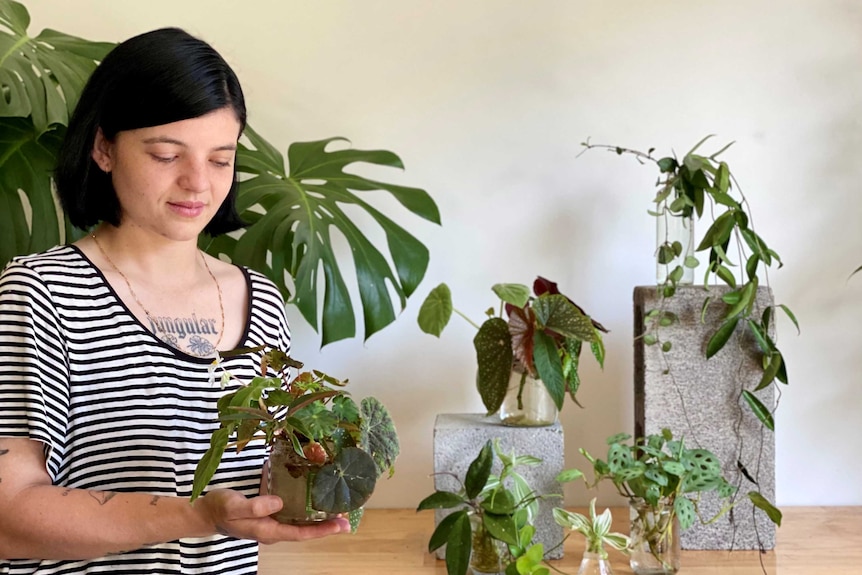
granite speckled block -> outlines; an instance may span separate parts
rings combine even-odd
[[[722,350],[707,361],[705,354],[707,342],[720,324],[727,307],[720,296],[730,290],[725,286],[713,286],[707,291],[701,286],[679,286],[675,295],[664,302],[664,309],[677,315],[680,322],[661,329],[662,340],[672,342],[672,349],[664,354],[658,345],[645,346],[641,337],[634,342],[635,407],[635,434],[639,436],[658,433],[666,426],[677,436],[684,435],[687,447],[702,447],[715,453],[722,463],[724,475],[738,490],[739,503],[731,512],[710,525],[703,525],[699,522],[683,533],[681,542],[684,549],[772,549],[775,545],[775,527],[765,514],[750,503],[746,493],[757,489],[774,504],[775,492],[775,435],[766,428],[753,413],[741,395],[741,389],[753,390],[762,378],[761,354],[749,331],[740,325]],[[643,318],[648,311],[658,307],[659,299],[655,285],[634,289],[634,334],[643,334]],[[712,492],[702,497],[699,507],[703,518],[711,518],[720,508],[719,498]],[[763,286],[757,292],[756,309],[762,310],[773,304],[772,292]],[[774,388],[770,386],[755,394],[766,407],[774,406]],[[701,315],[704,299],[711,295],[713,299],[702,322]],[[757,486],[741,471],[742,467],[757,481]]]
[[[462,482],[470,463],[474,460],[487,440],[498,438],[504,454],[514,452],[518,455],[530,455],[542,459],[543,464],[533,467],[521,466],[516,469],[539,495],[562,495],[562,488],[555,478],[564,468],[564,434],[560,423],[545,427],[509,427],[501,425],[495,416],[488,417],[480,414],[438,414],[434,428],[434,454],[435,490],[457,490],[461,485],[453,476],[438,473],[445,472],[455,473]],[[553,521],[552,508],[563,505],[562,497],[550,497],[540,500],[540,512],[534,523],[536,530],[534,541],[543,544],[548,559],[560,559],[563,555],[562,546],[557,547],[563,538],[563,529]],[[452,510],[435,510],[435,527],[448,514]],[[500,464],[496,457],[492,473],[500,473]],[[437,551],[438,558],[444,558],[444,547]]]

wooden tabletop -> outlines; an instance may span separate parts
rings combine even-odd
[[[446,575],[445,563],[427,552],[427,542],[434,528],[433,511],[371,509],[367,511],[358,532],[353,535],[343,535],[301,543],[284,543],[261,547],[259,575],[265,575]],[[862,575],[862,507],[798,507],[782,509],[785,518],[777,532],[777,548],[763,554],[753,551],[682,551],[680,574],[687,575],[756,575],[764,573],[761,564],[768,575]],[[584,538],[574,533],[564,544],[564,558],[550,562],[552,566],[570,575],[576,575],[584,547]],[[609,549],[615,575],[628,575],[632,573],[626,557]],[[614,530],[627,533],[627,509],[613,508]],[[587,510],[574,508],[583,514]]]

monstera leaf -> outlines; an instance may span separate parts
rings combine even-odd
[[[424,190],[375,181],[344,170],[364,164],[404,168],[398,156],[388,151],[328,150],[328,145],[343,138],[292,144],[288,152],[290,171],[286,170],[282,154],[248,126],[245,133],[251,146],[240,146],[237,165],[242,178],[238,202],[241,215],[252,225],[240,234],[215,238],[201,237],[200,246],[213,255],[225,254],[230,260],[265,273],[277,284],[288,302],[294,304],[313,328],[321,332],[323,345],[356,335],[355,309],[339,264],[352,256],[366,339],[396,319],[394,299],[402,310],[424,275],[428,264],[428,252],[423,244],[361,197],[363,192],[386,191],[409,212],[439,225],[439,210]],[[53,170],[63,130],[85,84],[96,65],[115,44],[92,42],[47,29],[35,37],[28,36],[29,14],[22,4],[9,0],[0,0],[0,175],[0,269],[15,255],[40,251],[79,239],[85,232],[73,228],[57,210],[51,191]],[[355,221],[357,212],[381,228],[387,247],[377,247]],[[333,229],[348,242],[350,256],[334,253]],[[323,289],[323,310],[318,309],[318,289]]]
[[[82,232],[71,227],[55,206],[51,184],[56,157],[69,116],[87,79],[100,59],[110,50],[113,44],[92,42],[46,29],[33,39],[26,33],[31,19],[24,5],[10,0],[0,0],[0,137],[0,269],[14,256],[44,250],[64,241],[69,242],[79,238]],[[27,212],[33,214],[28,222]]]
[[[292,144],[288,150],[289,171],[285,166],[281,153],[248,127],[244,133],[253,147],[240,146],[237,162],[239,171],[249,176],[240,185],[238,208],[243,218],[253,224],[238,238],[222,236],[202,246],[213,255],[226,254],[230,259],[266,273],[280,288],[288,302],[296,305],[306,320],[317,329],[319,317],[322,345],[355,336],[356,326],[350,293],[337,261],[332,234],[335,230],[347,241],[353,260],[362,308],[366,339],[396,319],[391,289],[401,309],[424,276],[428,263],[428,249],[413,236],[354,192],[385,191],[412,213],[431,222],[440,223],[438,207],[424,190],[379,182],[347,172],[346,168],[362,163],[404,168],[398,156],[385,150],[328,149],[331,143],[346,140],[338,138]],[[344,210],[344,206],[363,211],[384,232],[391,263]],[[322,315],[318,308],[318,289],[320,281],[324,290]],[[293,294],[285,279],[287,275],[293,279]]]

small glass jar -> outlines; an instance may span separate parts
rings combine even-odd
[[[470,567],[474,575],[502,575],[505,567],[503,558],[506,550],[504,543],[491,537],[479,516],[475,515],[470,515],[472,535]]]
[[[629,549],[630,553],[630,565],[635,575],[673,575],[679,570],[680,550],[679,520],[673,510],[673,503],[662,499],[654,508],[641,499],[635,499],[630,502],[630,516],[631,520]]]
[[[684,216],[680,214],[673,214],[667,208],[665,201],[658,205],[658,211],[660,215],[656,216],[656,254],[662,245],[668,244],[673,245],[676,241],[682,245],[681,254],[667,263],[657,263],[656,275],[657,285],[665,284],[670,273],[678,266],[682,267],[682,275],[676,284],[681,285],[692,285],[694,281],[694,268],[685,266],[686,257],[693,257],[695,245],[694,220],[692,216]]]
[[[611,564],[607,557],[600,554],[587,551],[583,556],[578,573],[577,575],[613,575]]]
[[[322,465],[313,463],[297,454],[294,449],[291,442],[276,439],[270,452],[267,479],[268,493],[279,496],[283,502],[283,508],[271,516],[279,522],[298,525],[314,523],[335,517],[335,515],[313,509],[311,499],[311,489],[315,475]]]
[[[544,383],[539,379],[534,378],[518,365],[514,365],[511,373],[508,390],[498,413],[501,423],[508,426],[527,427],[549,426],[557,422],[559,412]]]

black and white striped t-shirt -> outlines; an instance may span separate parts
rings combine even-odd
[[[226,392],[209,382],[210,359],[192,357],[165,344],[144,327],[118,297],[99,270],[75,246],[60,246],[41,254],[19,257],[11,262],[0,277],[0,437],[26,437],[43,442],[48,472],[54,485],[91,490],[147,493],[188,498],[191,493],[194,469],[209,444],[210,434],[217,428],[216,401]],[[182,540],[89,561],[60,561],[0,560],[0,574],[143,573],[257,573],[257,543],[217,535],[212,537]],[[283,301],[276,287],[263,275],[243,268],[250,295],[250,308],[242,346],[272,345],[288,349],[289,337]],[[254,441],[239,454],[229,449],[209,487],[233,488],[249,496],[257,494],[266,448]],[[223,367],[243,381],[249,381],[259,371],[260,353],[223,359]]]

